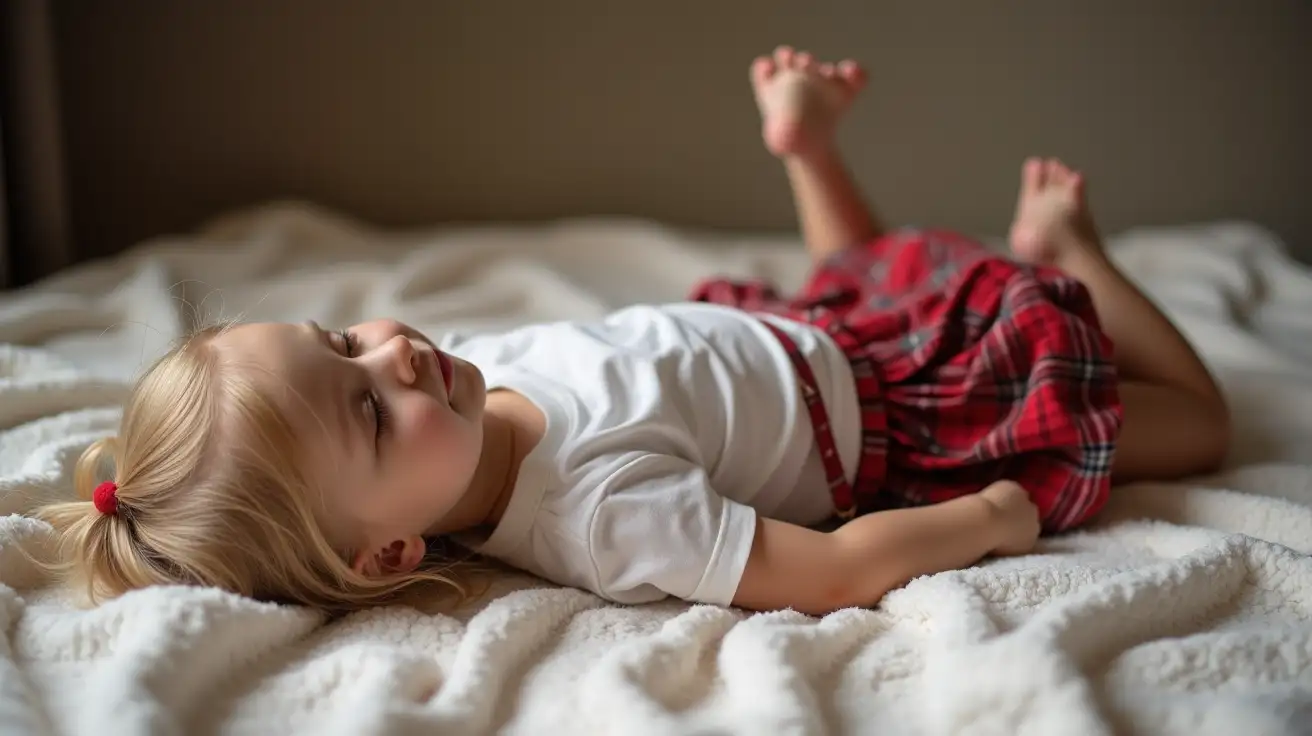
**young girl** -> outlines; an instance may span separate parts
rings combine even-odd
[[[781,299],[765,284],[712,281],[699,287],[690,303],[626,308],[598,322],[545,324],[498,335],[433,342],[404,325],[384,319],[333,332],[311,324],[247,324],[202,330],[154,364],[127,403],[119,435],[90,447],[76,468],[77,501],[40,510],[62,536],[61,570],[99,599],[151,584],[213,585],[258,598],[307,604],[338,612],[396,601],[434,581],[460,590],[462,569],[438,541],[449,540],[547,579],[627,603],[678,598],[764,610],[789,607],[814,614],[870,604],[915,577],[970,565],[987,555],[1029,552],[1041,529],[1055,533],[1084,523],[1104,504],[1112,481],[1184,476],[1216,468],[1227,446],[1228,412],[1218,388],[1185,340],[1105,256],[1086,205],[1083,178],[1053,159],[1025,162],[1009,260],[959,236],[940,232],[887,232],[863,203],[834,146],[834,128],[865,79],[851,60],[833,66],[783,47],[751,67],[766,145],[786,166],[815,271],[800,295]],[[829,533],[812,529],[835,516],[847,522]],[[112,458],[112,480],[96,476]]]

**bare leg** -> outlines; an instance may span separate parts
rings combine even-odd
[[[763,135],[767,148],[783,161],[791,185],[804,240],[813,260],[819,263],[838,250],[869,241],[880,234],[881,227],[848,172],[836,147],[835,127],[865,82],[865,72],[851,59],[835,64],[817,63],[810,54],[781,46],[771,57],[756,58],[751,67],[752,84],[763,119]]]
[[[1173,478],[1212,471],[1222,463],[1229,440],[1229,414],[1222,392],[1191,346],[1164,314],[1120,272],[1106,254],[1087,205],[1083,177],[1056,160],[1030,159],[1024,163],[1017,213],[1011,231],[1012,252],[1021,260],[1055,266],[1083,283],[1089,290],[1105,332],[1114,341],[1126,419],[1117,452],[1114,474],[1118,481]]]

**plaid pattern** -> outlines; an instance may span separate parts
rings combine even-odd
[[[997,479],[1013,479],[1027,488],[1040,510],[1046,532],[1061,531],[1079,525],[1099,510],[1108,497],[1114,451],[1123,418],[1110,340],[1101,332],[1092,301],[1083,285],[1055,270],[1021,265],[988,253],[982,246],[959,235],[938,231],[906,231],[885,235],[864,246],[847,249],[817,269],[797,296],[783,299],[769,283],[713,279],[698,285],[691,298],[789,318],[822,328],[850,359],[860,401],[862,452],[854,485],[845,480],[809,366],[788,338],[775,330],[797,367],[822,453],[836,506],[846,516],[891,508],[937,503],[978,490]]]

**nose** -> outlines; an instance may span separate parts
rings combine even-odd
[[[382,345],[379,351],[383,369],[389,371],[400,384],[407,386],[414,384],[418,377],[418,361],[419,357],[411,340],[403,335],[397,335]]]

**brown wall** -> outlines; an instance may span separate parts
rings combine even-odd
[[[1009,219],[1018,161],[1029,152],[1059,154],[1090,172],[1095,206],[1109,228],[1227,217],[1255,218],[1312,252],[1312,102],[1312,4],[1306,0],[876,1],[629,2],[576,0],[502,2],[313,0],[89,0],[53,3],[75,237],[83,251],[106,252],[155,233],[188,228],[217,211],[274,197],[306,197],[388,225],[600,213],[636,214],[691,225],[757,229],[794,227],[785,181],[761,147],[745,72],[751,56],[784,40],[825,54],[858,56],[872,69],[873,84],[844,130],[852,165],[888,218],[998,233]]]

